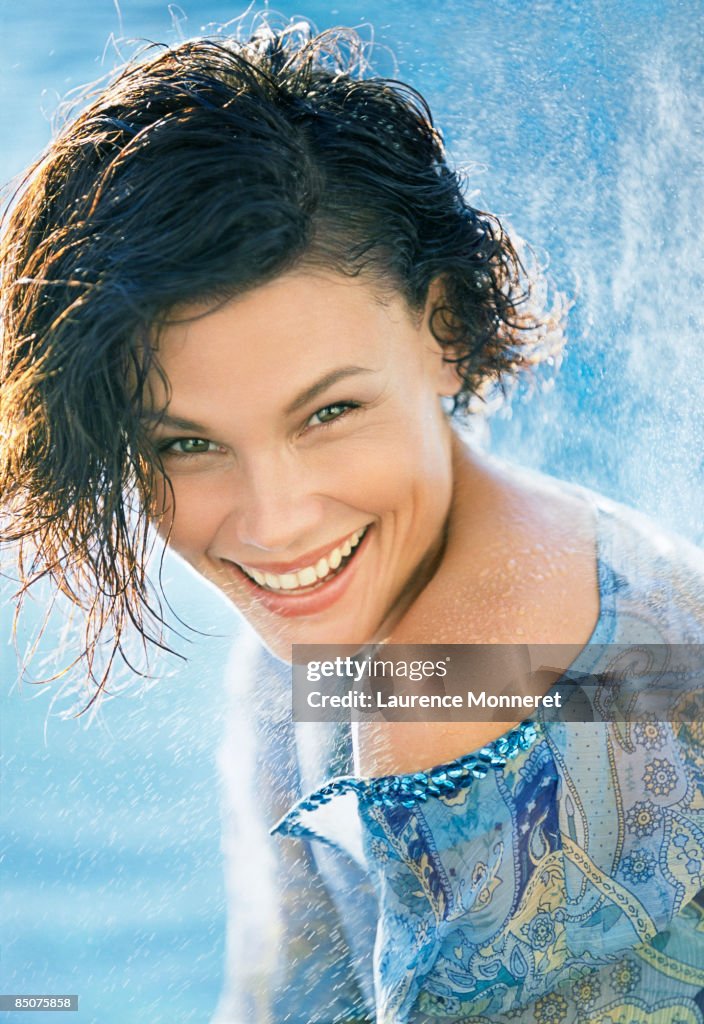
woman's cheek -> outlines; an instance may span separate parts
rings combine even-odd
[[[175,473],[172,481],[173,491],[173,502],[158,531],[164,536],[168,530],[169,545],[189,562],[195,562],[209,549],[220,525],[229,512],[229,505],[226,492],[212,480],[208,482],[203,478],[188,477],[180,478]]]

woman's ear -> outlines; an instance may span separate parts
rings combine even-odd
[[[463,382],[458,372],[456,363],[452,361],[456,352],[451,343],[453,335],[453,317],[447,304],[445,283],[443,277],[436,277],[429,285],[424,313],[423,326],[428,335],[428,341],[435,356],[435,371],[438,395],[449,397],[455,396],[462,387]]]

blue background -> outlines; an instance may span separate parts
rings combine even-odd
[[[306,15],[320,27],[372,22],[377,71],[407,80],[426,94],[455,161],[466,168],[474,205],[493,210],[532,245],[559,288],[573,299],[567,354],[558,377],[530,400],[523,388],[490,427],[496,452],[588,485],[640,508],[670,528],[702,541],[702,455],[704,438],[701,295],[704,291],[704,154],[703,21],[700,2],[565,2],[561,0],[450,0],[442,3],[385,1],[277,6],[284,17]],[[115,696],[93,717],[73,718],[75,673],[49,688],[18,686],[9,585],[1,590],[0,706],[1,820],[0,992],[80,993],[80,1012],[72,1019],[110,1024],[206,1021],[218,998],[224,951],[225,900],[220,857],[215,751],[220,733],[223,665],[237,623],[233,613],[174,559],[167,560],[166,587],[179,613],[206,636],[188,632],[176,645],[189,661],[155,659],[154,684],[145,692],[123,675],[114,680]],[[106,73],[134,50],[134,39],[174,42],[236,20],[244,8],[221,3],[172,5],[130,1],[4,3],[0,7],[0,180],[16,176],[47,142],[62,99],[79,86]],[[34,678],[65,664],[72,644],[60,605],[30,667]],[[22,653],[36,629],[46,591],[24,617],[16,641]],[[12,1013],[10,1021],[56,1019],[40,1013]]]

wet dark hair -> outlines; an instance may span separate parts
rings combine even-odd
[[[129,620],[145,638],[158,636],[148,622],[161,619],[145,575],[148,509],[155,517],[155,470],[160,468],[142,417],[149,400],[147,374],[159,365],[153,341],[156,327],[184,302],[218,302],[253,288],[297,267],[323,268],[348,275],[366,274],[381,287],[402,293],[411,311],[423,310],[431,281],[442,278],[443,300],[433,312],[431,326],[463,380],[453,411],[461,413],[489,382],[501,382],[545,354],[556,323],[536,313],[522,265],[497,219],[472,208],[464,197],[462,180],[449,166],[427,105],[419,93],[398,81],[362,76],[362,42],[347,29],[308,38],[297,29],[275,34],[265,27],[246,42],[198,40],[143,55],[123,69],[56,138],[28,174],[7,215],[0,252],[3,322],[0,483],[4,540],[19,542],[22,588],[47,575],[87,611],[88,672],[101,690],[110,666],[95,670],[96,638],[107,629],[116,653]]]

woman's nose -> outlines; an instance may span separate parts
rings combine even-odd
[[[309,477],[294,458],[263,458],[243,469],[235,514],[238,543],[261,551],[282,553],[300,547],[301,543],[316,536],[322,513],[320,499],[313,491]]]

